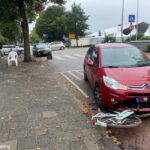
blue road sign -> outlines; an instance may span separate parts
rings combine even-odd
[[[129,20],[128,20],[130,23],[135,22],[135,15],[129,15]]]

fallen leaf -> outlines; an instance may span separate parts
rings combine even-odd
[[[84,147],[85,146],[81,145],[80,148],[82,150]]]
[[[79,139],[81,139],[81,135],[79,134],[75,136]]]
[[[60,128],[62,126],[56,125],[56,128]]]
[[[2,120],[4,120],[4,117],[1,117]]]
[[[44,132],[44,134],[47,134],[48,132],[48,127],[45,127]]]
[[[58,150],[57,144],[56,146],[55,144],[54,150]]]

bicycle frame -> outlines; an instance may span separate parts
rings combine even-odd
[[[134,114],[134,112],[130,110],[126,110],[122,112],[113,111],[113,113],[101,113],[103,112],[96,114],[96,115],[92,117],[92,124],[95,125],[101,125],[99,126],[107,128],[108,126],[109,125],[105,122],[100,121],[99,118],[105,118],[109,117],[108,118],[107,120],[111,120],[111,121],[115,123],[113,124],[122,124],[125,119]]]

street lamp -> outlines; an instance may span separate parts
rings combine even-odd
[[[137,13],[136,26],[136,40],[138,40],[138,22],[139,10],[139,0],[137,0]]]
[[[124,18],[124,0],[122,0],[122,10],[121,23],[121,42],[123,42],[123,30]]]

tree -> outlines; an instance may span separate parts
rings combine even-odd
[[[0,18],[1,22],[18,20],[20,22],[22,30],[24,41],[24,50],[25,48],[24,57],[24,61],[28,62],[31,61],[30,51],[29,38],[29,31],[28,22],[33,20],[34,19],[35,19],[36,14],[40,12],[44,9],[45,3],[46,5],[47,0],[0,0]],[[64,2],[64,0],[52,0],[53,3],[63,4]]]
[[[116,37],[112,35],[105,35],[104,42],[105,43],[112,43],[116,42]]]
[[[66,33],[66,17],[65,8],[62,6],[53,6],[49,7],[46,11],[42,13],[36,23],[35,30],[36,28],[36,31],[40,37],[40,38],[44,38],[44,35],[47,35],[47,38],[45,40],[47,41],[62,40],[63,34]]]
[[[35,28],[34,28],[31,33],[30,36],[30,42],[34,43],[38,43],[43,40],[38,36],[38,35],[35,30]]]
[[[62,6],[52,6],[50,7],[44,12],[40,15],[35,27],[37,33],[42,39],[45,34],[48,36],[46,40],[51,41],[60,40],[64,40],[63,38],[65,34],[65,38],[69,33],[72,33],[76,35],[77,43],[77,47],[78,45],[78,40],[79,36],[83,36],[88,28],[88,26],[86,22],[88,20],[88,16],[86,16],[83,10],[80,6],[81,5],[77,5],[74,3],[71,11],[65,11],[65,8]]]
[[[11,43],[15,43],[16,42],[16,38],[19,37],[21,37],[21,29],[19,25],[16,21],[8,21],[4,23],[1,23],[0,26],[0,31],[1,35],[8,39]]]
[[[1,35],[0,36],[0,45],[2,43],[3,44],[7,44],[9,41],[7,38]]]
[[[80,5],[76,5],[75,2],[72,6],[72,11],[70,12],[68,12],[67,17],[67,21],[68,33],[72,33],[76,35],[76,42],[78,47],[78,40],[79,36],[84,36],[85,34],[85,32],[88,28],[89,27],[87,23],[85,22],[88,20],[89,16],[85,15],[85,13],[83,9],[82,9]]]

